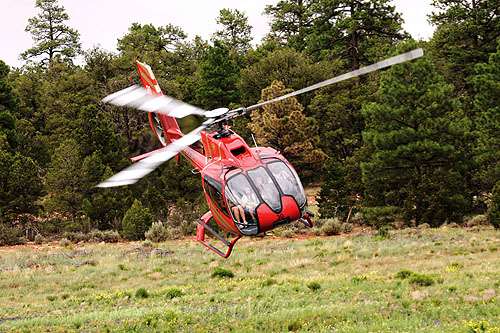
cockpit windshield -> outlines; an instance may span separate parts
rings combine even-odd
[[[258,225],[258,218],[256,210],[259,205],[263,203],[267,204],[274,212],[279,213],[282,209],[282,200],[281,196],[285,195],[294,197],[300,209],[304,207],[306,200],[303,188],[297,174],[282,161],[275,161],[248,171],[247,174],[239,173],[230,177],[227,181],[225,189],[225,196],[227,204],[235,222],[242,231]]]
[[[277,211],[281,210],[281,198],[279,192],[268,173],[264,167],[259,167],[253,170],[247,172],[255,186],[261,197],[268,205],[272,210]]]
[[[289,195],[293,196],[296,200],[299,206],[301,207],[306,203],[306,199],[302,185],[299,179],[297,174],[292,170],[283,162],[279,161],[267,164],[268,168],[271,172],[278,183],[282,191],[285,195]]]

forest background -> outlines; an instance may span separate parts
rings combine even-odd
[[[143,112],[101,104],[102,97],[138,82],[136,59],[151,65],[165,94],[208,110],[219,107],[233,108],[281,95],[417,47],[424,47],[424,58],[274,104],[237,119],[232,128],[249,142],[253,133],[258,144],[278,149],[295,166],[305,184],[319,184],[319,210],[322,219],[334,218],[344,224],[355,223],[379,228],[389,225],[400,227],[427,224],[435,228],[445,223],[462,223],[474,215],[486,216],[494,226],[500,227],[500,3],[492,0],[433,0],[436,11],[428,17],[437,30],[429,41],[414,41],[402,28],[402,18],[388,0],[284,0],[263,9],[270,19],[271,31],[256,47],[251,45],[251,28],[244,12],[223,8],[216,19],[219,27],[210,41],[197,37],[189,41],[182,27],[132,24],[127,34],[118,40],[118,53],[111,53],[98,47],[82,51],[78,32],[67,25],[68,16],[56,0],[36,0],[38,15],[30,19],[26,28],[36,43],[21,55],[26,64],[12,70],[0,59],[0,244],[15,244],[47,236],[107,229],[128,239],[140,239],[155,220],[163,223],[173,237],[195,232],[195,219],[208,210],[199,179],[184,159],[177,167],[174,160],[132,186],[106,189],[95,188],[97,184],[130,164],[128,158],[160,147]],[[201,121],[193,117],[180,123],[185,132]],[[74,59],[83,53],[84,65],[75,65]]]

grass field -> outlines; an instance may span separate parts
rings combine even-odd
[[[390,239],[382,239],[371,234],[354,234],[340,237],[289,239],[268,237],[240,240],[229,260],[222,259],[191,239],[156,244],[157,250],[139,248],[140,244],[86,244],[63,246],[34,246],[0,248],[0,331],[142,331],[146,330],[173,331],[315,331],[358,332],[413,331],[499,332],[500,322],[500,232],[490,228],[474,229],[443,229],[409,229],[394,233]]]

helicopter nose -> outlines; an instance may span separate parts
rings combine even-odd
[[[282,199],[282,210],[279,212],[273,212],[267,205],[263,204],[257,209],[257,213],[260,226],[260,232],[264,232],[278,227],[287,224],[300,218],[300,210],[296,202],[293,198],[285,195]]]

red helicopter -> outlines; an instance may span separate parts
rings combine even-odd
[[[423,56],[422,48],[396,56],[262,103],[231,110],[224,108],[207,111],[163,95],[150,66],[137,61],[137,66],[144,88],[136,85],[127,88],[106,97],[101,101],[115,105],[131,107],[148,112],[149,122],[158,139],[164,147],[131,159],[134,164],[96,186],[101,187],[110,187],[132,184],[152,171],[161,164],[174,157],[179,158],[179,153],[186,157],[201,175],[202,183],[210,210],[197,221],[197,240],[224,258],[228,258],[235,243],[243,236],[253,236],[297,220],[309,227],[313,226],[311,219],[314,215],[307,210],[307,199],[299,177],[292,165],[275,149],[268,147],[251,147],[224,122],[268,104],[320,88],[334,83]],[[185,135],[181,131],[175,118],[182,118],[189,115],[200,115],[206,118],[202,125]],[[227,241],[207,224],[212,217],[222,229],[237,236],[231,241]],[[228,247],[225,253],[205,240],[205,231],[209,232]],[[202,148],[196,144],[201,138]]]

